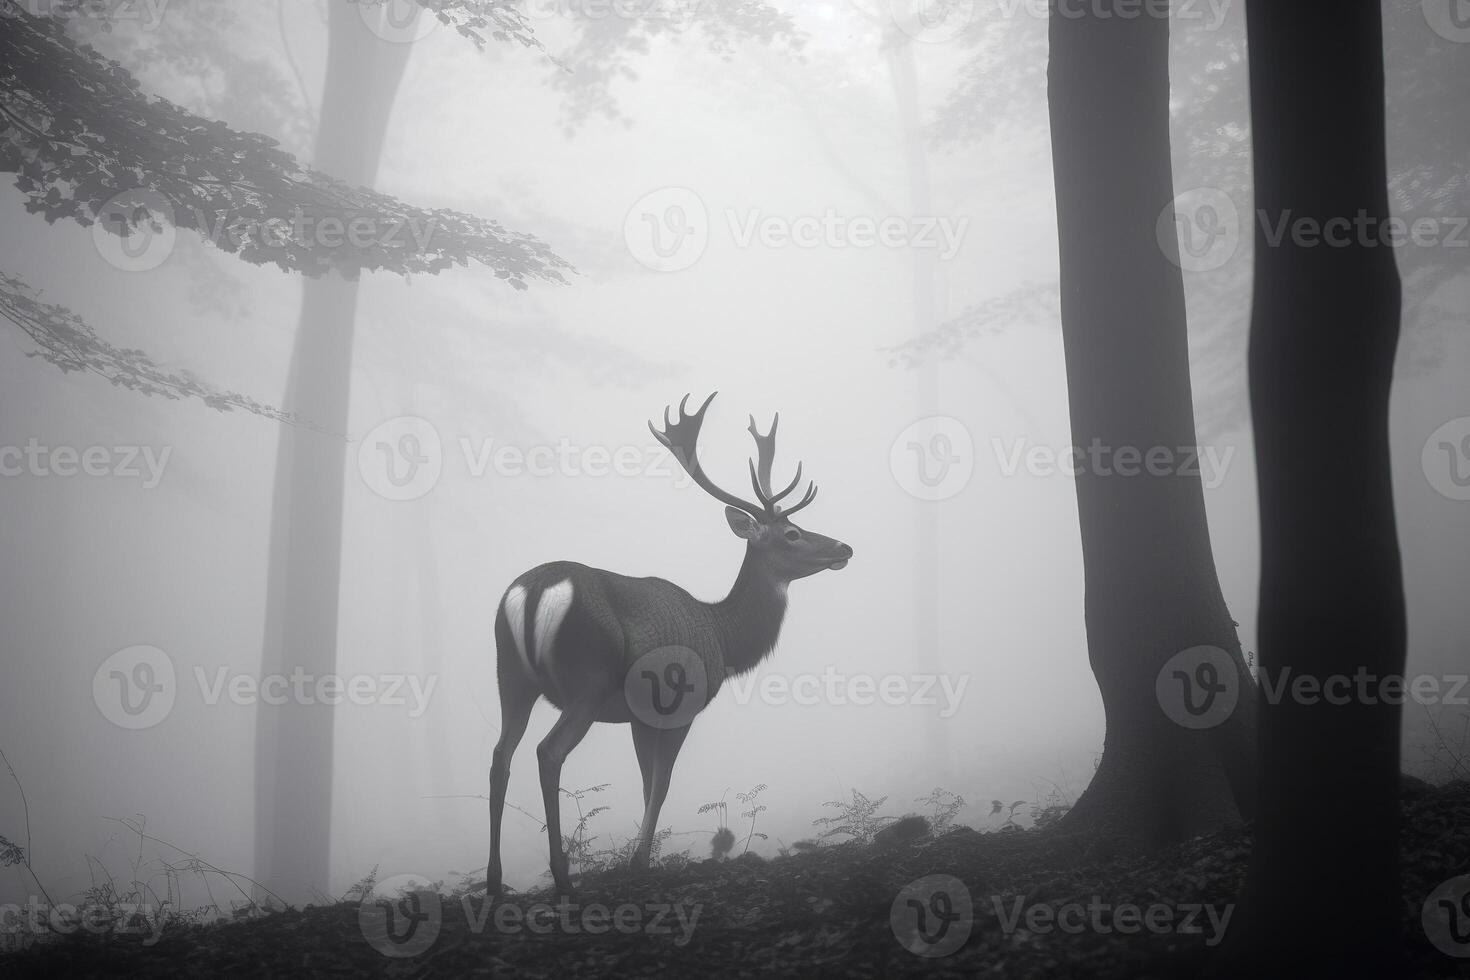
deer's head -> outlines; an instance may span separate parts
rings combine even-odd
[[[717,393],[712,393],[694,413],[686,412],[689,394],[680,402],[678,421],[671,421],[669,408],[665,408],[663,432],[648,423],[651,432],[675,457],[696,484],[725,505],[726,518],[733,532],[755,551],[777,577],[786,582],[829,569],[842,569],[854,553],[851,547],[835,539],[799,527],[789,518],[812,502],[816,495],[816,486],[810,483],[800,501],[786,508],[780,503],[800,485],[802,467],[799,463],[793,480],[781,491],[773,491],[770,482],[779,412],[775,417],[768,433],[761,435],[752,415],[748,429],[757,443],[758,459],[750,461],[750,474],[756,502],[747,501],[718,487],[702,469],[695,450],[705,411]]]

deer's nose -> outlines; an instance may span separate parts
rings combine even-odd
[[[836,547],[836,552],[839,557],[843,559],[850,559],[853,555],[853,549],[847,544],[839,542]]]

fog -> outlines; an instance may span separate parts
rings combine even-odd
[[[450,880],[484,873],[487,775],[500,724],[492,624],[503,592],[519,573],[553,559],[676,582],[706,601],[728,592],[744,553],[716,502],[691,483],[647,429],[669,405],[718,391],[705,422],[700,458],[720,485],[745,492],[749,415],[763,428],[780,412],[775,481],[784,486],[799,460],[821,491],[799,523],[853,546],[850,565],[796,582],[775,654],[714,699],[685,742],[659,824],[674,831],[663,850],[706,856],[716,818],[699,806],[725,798],[742,847],[748,823],[735,796],[764,783],[751,849],[766,855],[819,833],[824,801],[885,796],[883,814],[908,814],[937,786],[964,797],[960,822],[995,830],[991,804],[1080,795],[1102,750],[1105,717],[1088,660],[1075,483],[1048,455],[1070,447],[1066,369],[1056,304],[1057,239],[1045,90],[1043,17],[1001,17],[973,43],[915,46],[919,112],[932,215],[916,214],[907,119],[880,31],[861,9],[843,3],[780,5],[811,38],[801,53],[739,39],[722,55],[697,32],[657,36],[607,88],[619,114],[576,117],[577,17],[539,16],[536,33],[568,69],[516,44],[478,46],[442,24],[415,42],[394,102],[376,189],[401,200],[477,214],[540,237],[577,271],[518,292],[476,264],[408,278],[381,271],[361,277],[347,439],[337,673],[364,693],[335,707],[329,894],[338,895],[373,869]],[[0,745],[15,775],[0,792],[0,832],[14,841],[29,833],[33,871],[55,895],[80,894],[105,874],[132,881],[188,854],[244,875],[254,867],[255,747],[265,610],[278,420],[134,392],[86,372],[60,373],[10,330],[0,363],[0,446],[107,447],[105,476],[24,469],[0,479],[5,569]],[[0,266],[81,316],[113,344],[146,350],[160,365],[277,406],[283,400],[303,278],[243,261],[183,230],[162,265],[142,273],[115,268],[88,228],[31,214],[9,179],[0,193]],[[1404,295],[1449,314],[1407,319],[1393,401],[1394,487],[1409,609],[1409,676],[1463,672],[1470,534],[1464,502],[1436,488],[1430,434],[1466,412],[1464,313],[1470,301],[1462,251],[1428,296],[1410,279]],[[264,132],[309,162],[314,128],[286,49],[318,106],[328,40],[323,2],[242,10],[212,49],[196,38],[221,5],[170,3],[156,29],[125,23],[95,43],[136,72],[145,89],[238,129]],[[1225,284],[1188,271],[1194,394],[1214,562],[1244,650],[1255,651],[1259,546],[1245,364],[1251,242],[1244,236]],[[597,724],[564,765],[564,789],[597,788],[589,832],[611,847],[636,834],[644,801],[627,725]],[[504,843],[506,881],[520,889],[543,883],[547,860],[535,750],[557,713],[542,702],[511,769]],[[164,651],[173,670],[173,704],[156,724],[127,729],[106,709],[112,655],[140,645]],[[916,323],[914,247],[855,242],[852,220],[928,228],[933,322]],[[981,138],[948,138],[944,107],[978,71],[1009,99]],[[939,356],[905,347],[935,327],[1034,287],[1044,299],[987,322]],[[1403,718],[1406,768],[1432,773],[1432,722],[1463,725],[1464,706],[1408,704]],[[161,40],[200,45],[195,63],[141,57]],[[0,901],[25,900],[32,879],[17,866],[0,875]],[[212,900],[190,876],[184,902]],[[1217,33],[1239,39],[1240,10]]]

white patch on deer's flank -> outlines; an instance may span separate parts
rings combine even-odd
[[[552,662],[556,636],[573,600],[573,583],[568,579],[543,589],[536,605],[533,638],[534,655],[537,663],[541,665],[547,677],[555,684],[554,666]]]
[[[504,607],[516,649],[529,676],[534,680],[536,675],[528,655],[525,643],[525,605],[527,594],[524,587],[518,584],[509,589],[504,600]]]

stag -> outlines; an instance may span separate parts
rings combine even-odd
[[[646,869],[657,822],[677,757],[694,716],[710,702],[726,679],[753,670],[774,648],[786,609],[789,583],[827,569],[842,569],[854,553],[849,545],[796,526],[790,518],[815,500],[816,486],[810,483],[796,505],[781,505],[802,480],[800,463],[791,482],[780,491],[772,490],[771,475],[779,413],[763,436],[751,416],[749,429],[758,449],[749,469],[755,501],[746,500],[716,486],[701,465],[695,446],[713,392],[695,412],[687,413],[688,394],[680,403],[677,422],[665,408],[663,430],[648,426],[698,486],[724,505],[729,529],[746,543],[745,557],[732,588],[722,601],[705,603],[674,583],[656,577],[634,578],[564,560],[540,565],[514,579],[497,607],[495,633],[502,730],[494,750],[490,779],[491,844],[487,868],[487,895],[498,898],[502,890],[501,837],[503,811],[511,761],[538,697],[545,697],[561,714],[537,749],[552,874],[559,893],[571,895],[567,858],[563,848],[558,798],[563,762],[596,722],[629,724],[642,777],[645,810],[631,867]]]

